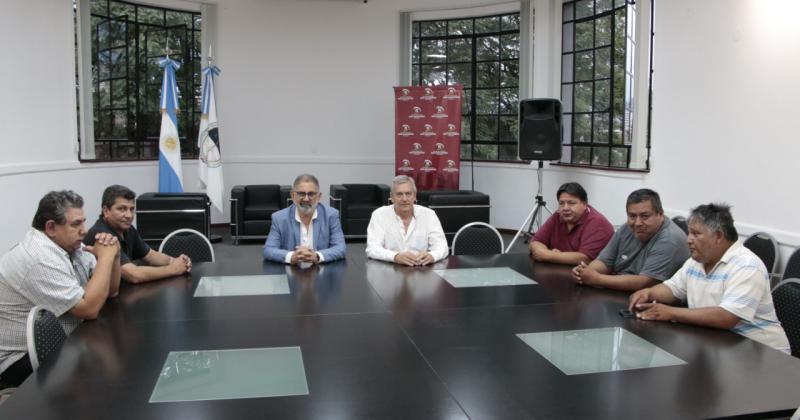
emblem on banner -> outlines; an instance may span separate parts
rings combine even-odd
[[[424,127],[424,132],[420,133],[420,135],[425,136],[436,136],[436,134],[433,130],[433,128],[431,124],[425,124]]]
[[[459,99],[460,97],[457,90],[456,89],[452,87],[448,87],[447,92],[443,97],[443,99],[450,100]]]
[[[459,136],[460,132],[456,131],[456,127],[455,124],[448,124],[447,126],[448,128],[446,132],[442,135],[451,137],[454,136]]]
[[[434,118],[447,118],[448,116],[445,112],[445,107],[443,106],[437,105],[436,107],[435,105],[436,111],[437,112],[431,116]]]
[[[422,100],[433,100],[438,98],[434,95],[434,94],[432,89],[430,88],[425,88],[424,91],[424,95],[419,98]]]
[[[397,133],[398,136],[403,136],[405,137],[409,136],[413,136],[414,134],[415,133],[411,132],[410,125],[406,124],[402,124],[401,127],[401,132]]]
[[[398,170],[398,172],[410,172],[414,171],[414,169],[411,165],[410,161],[407,159],[403,159],[402,162],[402,166],[396,170]]]
[[[415,119],[421,119],[426,117],[423,113],[422,115],[422,110],[420,106],[415,106],[414,105],[412,114],[409,115],[408,118]]]
[[[421,144],[416,142],[412,144],[412,148],[409,152],[409,154],[414,155],[421,155],[425,153],[423,149]]]
[[[420,168],[420,171],[425,172],[432,172],[436,171],[436,169],[433,165],[432,161],[427,159],[425,160],[422,168]]]
[[[208,165],[209,168],[215,168],[221,166],[221,157],[219,148],[218,125],[216,122],[211,122],[201,134],[200,159],[203,162]]]
[[[431,153],[434,155],[447,155],[448,153],[443,143],[435,143],[435,150]]]
[[[459,170],[456,166],[456,164],[454,160],[448,160],[447,163],[446,167],[442,169],[442,171],[451,173],[454,172],[458,172]]]
[[[402,88],[401,91],[402,95],[397,98],[397,100],[402,101],[407,101],[415,99],[410,94],[410,90],[408,89]]]

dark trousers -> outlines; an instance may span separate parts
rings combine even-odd
[[[26,378],[32,373],[32,368],[28,354],[25,354],[25,356],[7,368],[0,376],[0,388],[15,387],[19,387]]]

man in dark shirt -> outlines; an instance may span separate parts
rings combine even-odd
[[[102,213],[97,221],[84,238],[84,242],[88,245],[93,245],[95,235],[99,232],[107,232],[117,237],[121,246],[120,253],[120,261],[122,278],[132,283],[140,283],[180,275],[191,270],[191,261],[188,256],[184,255],[174,258],[152,249],[144,241],[132,225],[135,206],[135,193],[128,188],[120,185],[111,185],[105,189],[102,198]],[[133,264],[137,259],[146,263],[142,265]]]

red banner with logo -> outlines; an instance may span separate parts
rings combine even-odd
[[[395,87],[396,128],[395,165],[397,175],[408,175],[414,179],[419,190],[459,190],[460,165],[461,111],[463,91],[461,85],[425,87],[419,86]]]

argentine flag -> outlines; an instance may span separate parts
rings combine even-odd
[[[159,144],[159,192],[183,192],[180,143],[177,126],[178,94],[175,76],[175,72],[181,65],[167,57],[159,61],[160,67],[164,68],[160,107],[162,116]]]
[[[223,211],[224,185],[223,178],[221,153],[214,93],[214,77],[220,73],[219,67],[210,65],[203,70],[204,82],[202,93],[202,107],[198,138],[199,156],[198,173],[201,184],[206,187],[206,192],[212,204],[221,212]]]

